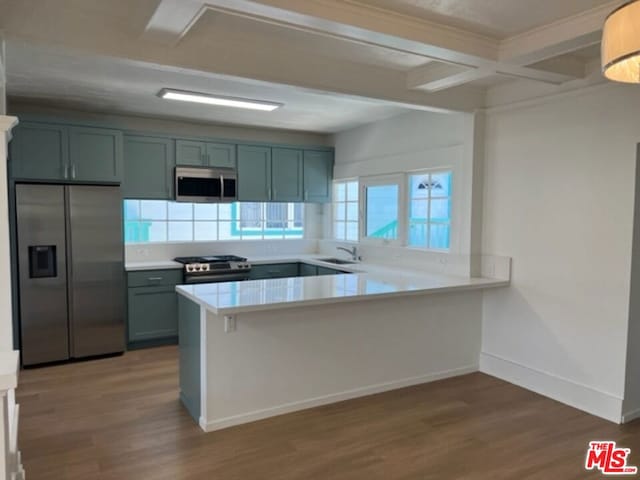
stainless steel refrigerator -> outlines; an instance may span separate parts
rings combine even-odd
[[[122,210],[122,199],[119,187],[103,186],[17,184],[16,189],[16,202],[21,348],[23,366],[120,352],[125,348],[125,289],[123,261]]]

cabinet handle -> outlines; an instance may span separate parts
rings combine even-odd
[[[268,190],[268,199],[271,200],[272,198],[272,191],[270,187]]]
[[[271,274],[276,274],[281,273],[281,270],[268,270],[268,273]]]
[[[70,178],[69,177],[69,172],[70,166],[68,165],[64,165],[63,170],[63,177],[66,179]]]
[[[304,195],[304,199],[307,200],[308,200],[308,190],[305,189]]]
[[[151,281],[159,281],[163,280],[163,277],[148,277],[148,280]]]
[[[71,167],[71,171],[72,179],[75,179],[76,177],[76,168],[74,163]]]

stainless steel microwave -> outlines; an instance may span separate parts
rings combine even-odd
[[[179,202],[193,202],[210,203],[233,202],[237,200],[237,173],[235,169],[229,168],[193,167],[176,167],[175,172],[175,200]]]

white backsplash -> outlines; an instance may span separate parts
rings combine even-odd
[[[151,244],[134,244],[125,246],[125,262],[163,261],[172,259],[176,257],[221,254],[230,254],[248,257],[294,254],[310,254],[318,252],[318,240],[306,239],[293,240],[255,240],[233,241],[197,242],[176,242]]]
[[[396,267],[424,270],[429,272],[463,276],[475,276],[479,274],[484,277],[509,280],[511,271],[511,259],[507,257],[501,257],[489,255],[482,255],[475,257],[468,255],[459,255],[399,247],[360,244],[358,245],[358,252],[364,262],[386,265]],[[356,244],[330,240],[319,240],[318,245],[320,254],[347,259],[348,254],[342,251],[335,250],[338,246],[350,247]],[[472,272],[471,264],[477,264],[481,267],[479,272]]]

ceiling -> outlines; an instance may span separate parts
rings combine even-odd
[[[187,71],[99,56],[88,56],[73,52],[9,42],[7,46],[7,90],[14,101],[38,102],[53,106],[111,113],[119,113],[208,122],[330,133],[348,129],[364,123],[380,120],[409,110],[387,103],[330,94],[287,86]],[[164,87],[279,102],[285,105],[272,112],[260,112],[163,100],[157,97],[157,93]]]
[[[599,58],[599,40],[605,16],[623,0],[304,0],[109,0],[55,0],[0,0],[0,27],[7,41],[7,92],[10,99],[61,107],[212,122],[333,133],[416,109],[443,112],[456,111],[471,112],[491,105],[487,103],[504,86],[514,99],[514,85],[524,99],[531,85],[543,86],[549,93],[581,84]],[[172,88],[285,103],[284,108],[265,113],[163,101],[155,96],[161,88]]]
[[[602,0],[539,0],[535,1],[527,0],[360,0],[365,4],[379,7],[407,15],[447,24],[452,26],[501,39],[522,33],[526,31],[579,13],[607,3]]]

